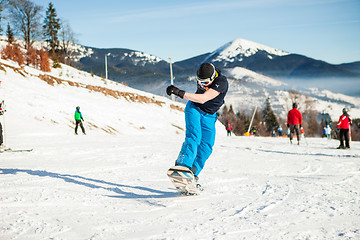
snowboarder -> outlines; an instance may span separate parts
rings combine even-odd
[[[293,109],[288,112],[287,121],[287,127],[290,128],[290,133],[289,137],[290,139],[290,143],[292,143],[293,136],[295,131],[297,136],[298,146],[300,143],[300,130],[302,126],[302,116],[300,112],[297,108],[298,107],[297,103],[293,103]]]
[[[176,160],[175,165],[183,166],[189,168],[194,174],[196,180],[198,180],[198,176],[212,152],[215,139],[215,123],[217,119],[217,112],[224,102],[224,98],[228,90],[228,82],[226,77],[222,75],[220,70],[210,63],[202,63],[197,72],[197,90],[195,94],[186,92],[172,85],[168,86],[166,91],[169,96],[173,94],[177,96],[188,100],[185,110],[185,118],[186,128],[185,139],[177,159]]]
[[[83,120],[84,122],[83,116],[82,118],[82,113],[80,111],[80,107],[78,106],[76,107],[75,116],[74,114],[76,124],[75,129],[75,134],[78,135],[77,131],[78,129],[79,124],[81,128],[84,135],[86,135],[84,127],[82,123]]]
[[[3,141],[4,141],[3,136],[3,128],[1,122],[0,123],[0,150],[2,150],[6,148]],[[4,114],[6,110],[4,108],[4,102],[3,100],[0,104],[0,115],[4,115]]]
[[[343,108],[343,114],[341,115],[337,124],[337,129],[339,129],[340,133],[340,138],[339,136],[340,141],[340,145],[339,145],[338,149],[341,149],[350,148],[350,127],[352,123],[352,121],[350,115],[348,114],[348,110],[347,108]],[[344,143],[344,138],[345,140],[345,146]]]
[[[227,121],[226,128],[227,132],[227,136],[231,136],[232,126],[230,122],[231,121]]]

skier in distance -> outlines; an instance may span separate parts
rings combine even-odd
[[[341,115],[337,124],[337,129],[339,129],[340,133],[339,132],[340,138],[339,136],[340,144],[338,148],[339,149],[351,148],[350,147],[350,128],[352,124],[352,120],[349,114],[348,113],[348,109],[344,108],[343,110],[343,114]],[[345,141],[345,146],[344,143],[344,139]]]
[[[78,106],[77,105],[76,110],[74,116],[76,124],[75,129],[75,134],[78,135],[77,131],[78,129],[79,124],[81,128],[84,135],[86,135],[84,127],[82,121],[84,121],[83,116],[82,118],[82,113],[80,111],[80,107]]]
[[[293,103],[293,109],[288,112],[287,121],[287,127],[290,128],[290,133],[289,137],[290,139],[290,143],[292,143],[293,136],[295,131],[297,136],[298,146],[300,143],[300,132],[302,125],[302,116],[300,112],[297,108],[298,107],[297,103]]]

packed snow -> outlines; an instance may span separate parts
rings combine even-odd
[[[316,138],[303,138],[300,145],[290,144],[287,138],[245,137],[227,137],[223,126],[218,122],[217,137],[213,152],[200,176],[200,181],[205,189],[199,196],[180,196],[166,176],[167,169],[173,165],[184,138],[184,105],[159,96],[135,90],[65,66],[50,73],[44,73],[29,67],[22,69],[12,62],[0,60],[0,98],[5,100],[7,112],[1,119],[6,132],[6,145],[14,149],[34,149],[30,152],[0,152],[0,239],[330,239],[360,239],[360,142],[351,142],[351,150],[337,150],[338,141]],[[87,135],[75,135],[73,115],[78,104],[83,114]],[[115,97],[110,90],[126,93],[123,97]],[[49,75],[57,79],[47,82],[41,79],[51,79]],[[109,89],[102,92],[96,89]],[[48,78],[38,77],[45,74]]]

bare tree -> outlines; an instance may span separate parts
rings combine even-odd
[[[3,30],[1,26],[2,19],[4,18],[2,14],[2,13],[6,7],[8,3],[8,0],[0,0],[0,34]]]
[[[34,40],[41,36],[41,14],[40,12],[42,8],[36,5],[32,2],[28,0],[9,0],[10,9],[9,7],[10,18],[14,27],[16,31],[20,31],[23,36],[25,43],[25,48],[28,49],[33,45]]]
[[[59,32],[60,44],[62,50],[64,54],[65,60],[65,64],[71,65],[71,60],[73,53],[75,49],[74,46],[77,41],[75,34],[71,28],[69,23],[66,21],[62,20],[61,23],[61,27]]]
[[[6,6],[9,1],[7,0],[0,0],[0,9],[1,7],[3,11],[4,10],[4,6]]]

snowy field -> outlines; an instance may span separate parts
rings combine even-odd
[[[360,142],[351,142],[351,150],[337,150],[338,141],[318,138],[302,140],[300,146],[290,145],[287,138],[243,137],[227,137],[223,126],[218,122],[217,129],[218,133],[213,153],[200,176],[200,181],[206,190],[197,196],[180,196],[167,177],[166,170],[174,164],[184,138],[184,121],[183,104],[173,102],[166,98],[135,90],[65,66],[46,74],[30,67],[20,68],[13,62],[0,60],[0,98],[5,100],[7,111],[4,118],[0,118],[6,130],[6,145],[14,149],[35,149],[31,152],[0,152],[0,240],[21,239],[31,240],[46,239],[84,240],[151,239],[360,239]],[[77,105],[81,106],[87,135],[74,135],[74,112]]]
[[[287,138],[274,138],[232,137],[218,136],[214,151],[199,179],[206,190],[198,196],[180,196],[167,178],[166,171],[173,163],[180,149],[183,137],[178,135],[148,136],[93,136],[89,134],[85,136],[65,135],[8,137],[9,144],[35,148],[31,153],[0,153],[0,239],[277,239],[360,239],[360,142],[353,142],[351,150],[336,150],[337,141],[324,139],[307,139],[299,146],[289,144]]]

